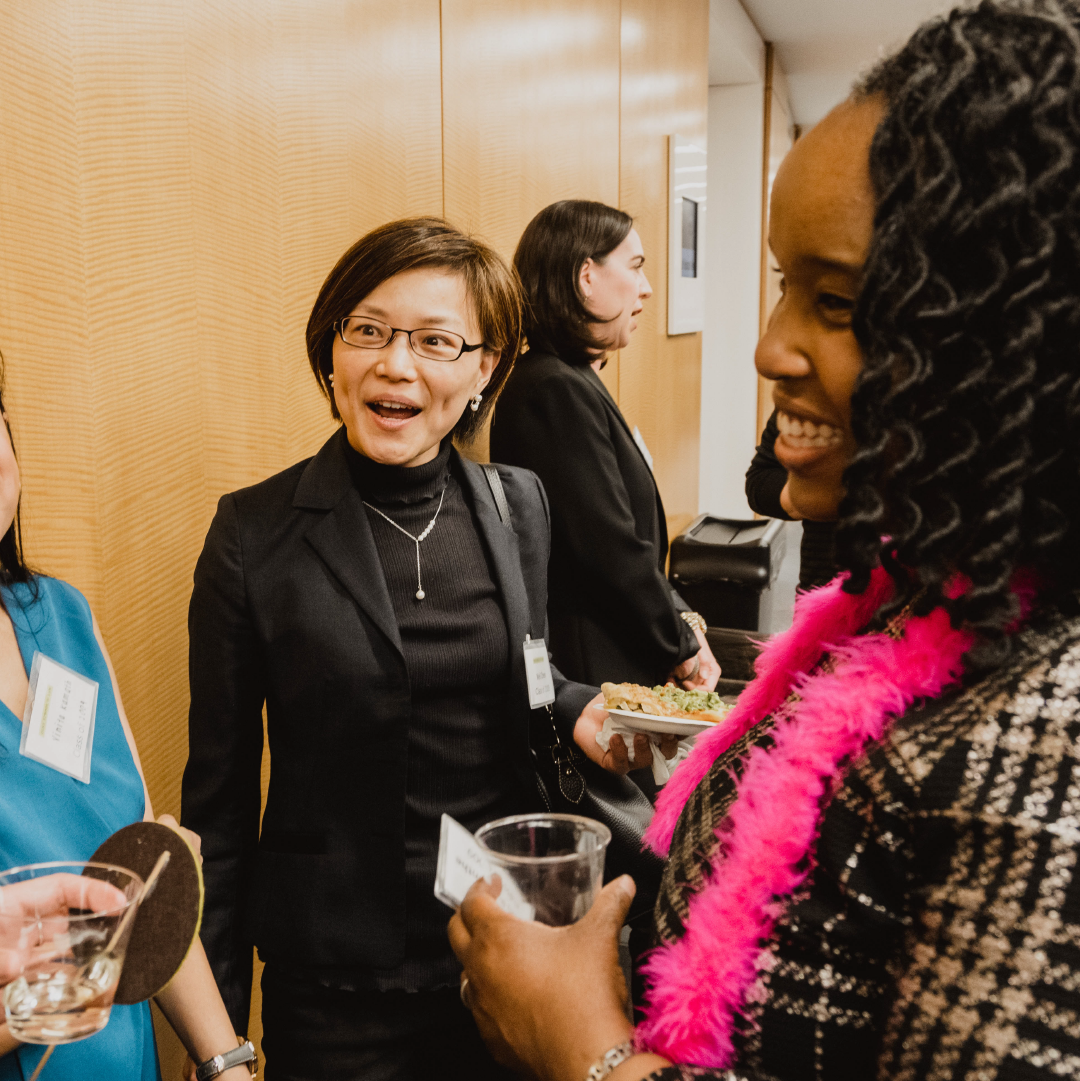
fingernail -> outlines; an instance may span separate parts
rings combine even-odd
[[[634,897],[636,893],[636,884],[630,875],[624,873],[619,880],[619,886],[624,895],[630,898]]]

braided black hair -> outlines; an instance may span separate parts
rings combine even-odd
[[[1019,567],[1035,569],[1052,595],[1080,581],[1080,6],[1073,0],[986,0],[923,25],[897,54],[881,62],[855,91],[858,98],[881,96],[887,109],[870,150],[870,171],[878,202],[873,237],[854,316],[854,329],[866,361],[852,397],[852,428],[858,449],[846,472],[837,538],[838,561],[852,571],[846,589],[861,593],[879,560],[897,583],[895,598],[878,614],[883,620],[910,603],[918,614],[945,602],[954,624],[975,630],[980,644],[969,657],[978,667],[999,662],[1008,651],[1008,627],[1019,615],[1010,583]],[[969,577],[972,587],[958,599],[945,599],[942,586],[955,571]]]

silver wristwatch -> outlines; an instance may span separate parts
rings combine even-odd
[[[257,1064],[255,1048],[250,1039],[240,1043],[237,1048],[210,1058],[198,1066],[195,1073],[196,1081],[208,1081],[219,1076],[227,1070],[239,1065],[249,1064],[252,1079],[257,1076]]]

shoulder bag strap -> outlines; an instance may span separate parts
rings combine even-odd
[[[484,472],[486,479],[496,504],[500,520],[507,529],[513,531],[510,509],[496,465],[489,463],[481,463],[481,467]]]
[[[574,748],[563,743],[556,726],[552,707],[548,705],[546,709],[554,741],[549,747],[558,785],[563,797],[575,805],[584,797],[586,786],[585,781],[574,760],[576,755]],[[508,529],[513,531],[509,505],[496,465],[489,463],[480,463],[495,501],[502,524]],[[547,788],[542,775],[538,772],[539,785],[545,803],[550,803]]]

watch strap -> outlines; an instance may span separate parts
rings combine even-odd
[[[254,1046],[249,1039],[240,1043],[238,1047],[208,1059],[197,1067],[195,1074],[196,1081],[210,1081],[226,1071],[236,1066],[244,1064],[251,1064],[251,1074],[253,1078],[257,1076],[256,1057]]]

